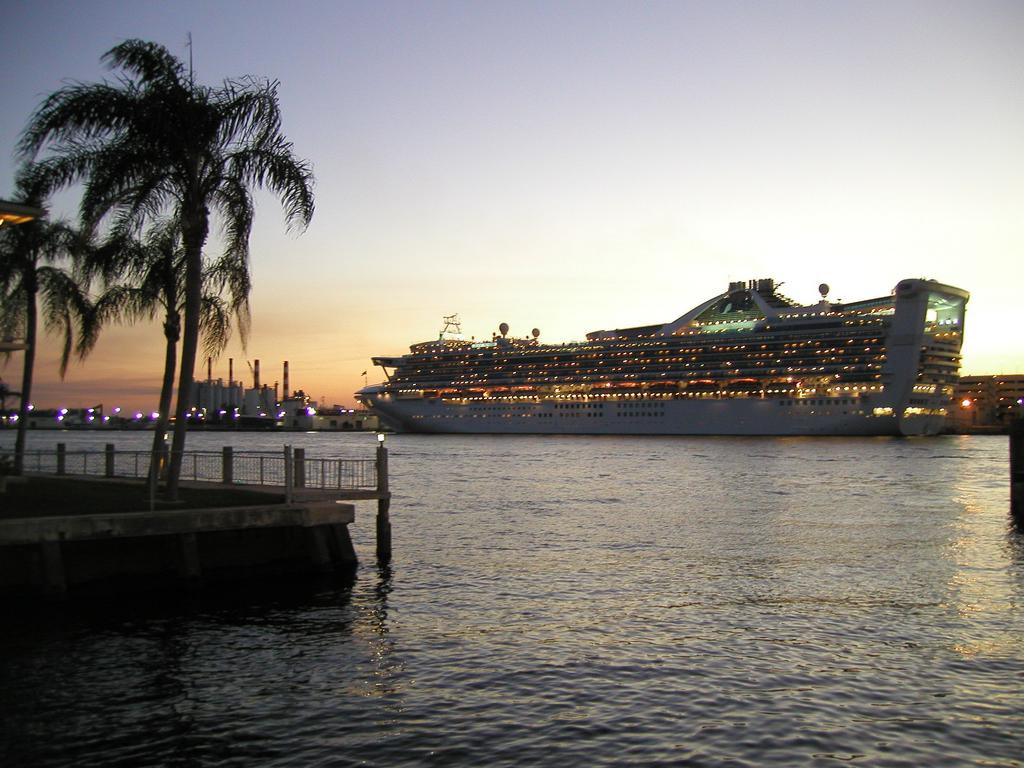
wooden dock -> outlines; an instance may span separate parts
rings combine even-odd
[[[262,483],[237,482],[239,463],[230,448],[223,449],[220,478],[182,481],[182,487],[225,492],[246,491],[244,505],[181,509],[155,505],[151,495],[148,509],[118,513],[38,514],[6,518],[0,510],[0,594],[17,597],[39,594],[60,596],[87,585],[105,585],[117,591],[185,581],[193,585],[260,575],[341,573],[353,569],[358,562],[348,527],[355,520],[354,500],[377,500],[377,558],[385,563],[391,556],[387,451],[382,442],[378,444],[371,487],[342,487],[342,482],[328,482],[326,469],[306,459],[302,451],[287,448],[279,455],[283,471]],[[53,472],[36,472],[18,480],[29,490],[35,478],[57,483],[64,479],[106,484],[113,491],[142,498],[145,479],[118,477],[118,454],[108,444],[101,463],[102,475],[74,474],[67,470],[71,455],[59,448]],[[309,468],[319,471],[317,487],[309,487]],[[259,470],[262,480],[266,480],[262,459]],[[272,482],[282,473],[283,484]]]

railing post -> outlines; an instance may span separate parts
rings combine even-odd
[[[57,475],[64,475],[66,472],[66,444],[62,443],[58,443],[56,447],[56,460],[57,464],[56,471]]]
[[[301,488],[305,487],[305,448],[294,448],[294,471],[293,473],[294,487]]]
[[[229,446],[224,446],[222,450],[222,482],[225,484],[233,484],[233,447]]]
[[[386,563],[390,561],[392,553],[391,538],[391,528],[389,516],[390,497],[388,475],[388,454],[381,434],[379,438],[376,457],[378,507],[376,519],[377,555],[379,563]]]
[[[291,504],[292,500],[292,492],[294,463],[294,459],[291,445],[284,445],[284,472],[285,500],[287,504]]]
[[[114,477],[115,461],[115,445],[108,442],[105,446],[105,477],[109,478]]]

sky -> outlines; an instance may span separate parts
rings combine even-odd
[[[928,277],[970,291],[962,372],[970,374],[1024,373],[1020,294],[1024,224],[1024,3],[975,0],[960,2],[720,2],[294,2],[6,1],[0,40],[4,108],[0,112],[0,198],[12,194],[18,135],[43,97],[70,81],[95,82],[115,76],[100,63],[101,54],[128,37],[156,41],[187,62],[189,34],[196,80],[211,85],[242,74],[278,80],[284,132],[315,171],[316,214],[304,234],[288,233],[280,206],[270,194],[259,193],[251,246],[253,324],[246,348],[236,338],[213,366],[213,378],[248,377],[248,363],[260,359],[263,383],[281,381],[281,361],[290,360],[290,383],[325,404],[353,405],[356,389],[384,378],[369,358],[404,353],[410,344],[438,337],[444,315],[459,314],[466,337],[487,338],[505,321],[517,337],[539,327],[542,342],[578,341],[590,330],[667,322],[726,288],[729,281],[773,276],[787,296],[805,303],[817,302],[820,282],[831,285],[830,299],[850,301],[885,295],[903,278]],[[157,404],[164,343],[158,324],[108,328],[89,357],[59,378],[55,341],[40,346],[33,400],[37,407],[103,405],[145,410]],[[74,218],[78,199],[72,189],[53,198],[52,216]],[[21,356],[13,355],[0,374],[13,390],[20,382]]]

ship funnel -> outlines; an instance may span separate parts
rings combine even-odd
[[[289,363],[286,359],[283,364],[283,386],[282,399],[289,399]]]
[[[229,386],[233,386],[234,383],[233,378],[233,358],[229,358],[229,380],[228,382]]]
[[[260,362],[258,358],[254,362],[253,374],[254,378],[254,383],[253,387],[258,390],[260,387]]]
[[[207,382],[210,383],[212,382],[212,357],[208,357],[207,362]]]

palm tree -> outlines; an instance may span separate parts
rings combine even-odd
[[[46,146],[51,154],[40,163],[50,183],[57,188],[79,180],[85,183],[80,209],[83,226],[91,230],[104,216],[113,216],[119,226],[128,226],[168,211],[180,227],[185,263],[182,353],[168,494],[176,496],[187,425],[190,386],[194,372],[202,307],[203,251],[214,214],[223,222],[228,261],[248,260],[248,239],[255,210],[250,188],[266,188],[280,198],[289,227],[306,228],[313,214],[312,171],[307,163],[297,159],[281,130],[277,83],[249,77],[226,81],[217,88],[196,85],[180,61],[159,44],[130,39],[111,49],[103,58],[110,67],[124,70],[116,83],[71,84],[47,97],[31,118],[18,146],[24,155],[34,157]]]
[[[96,332],[89,325],[92,314],[86,294],[87,280],[64,269],[59,263],[80,254],[84,246],[82,238],[65,223],[36,219],[21,225],[0,227],[0,337],[16,337],[25,339],[20,406],[17,425],[14,473],[23,473],[27,427],[36,353],[40,303],[44,328],[63,337],[59,375],[64,378],[71,357],[76,331],[79,337],[77,353],[83,358],[95,342]],[[26,204],[41,207],[42,201],[31,168],[20,171],[17,181],[19,198]]]
[[[160,315],[165,339],[165,358],[156,425],[153,437],[151,467],[156,468],[163,448],[169,420],[177,358],[177,345],[180,339],[185,277],[185,257],[178,228],[174,220],[161,220],[152,226],[143,242],[125,233],[116,233],[95,254],[89,265],[90,272],[101,275],[107,288],[94,305],[95,318],[89,328],[98,328],[111,321],[155,320]],[[223,259],[208,270],[203,282],[206,292],[203,297],[201,324],[204,353],[216,357],[230,340],[232,314],[236,317],[244,345],[247,336],[249,320],[248,290],[249,274],[229,274]],[[234,266],[243,269],[248,267],[244,262],[234,262]],[[156,483],[157,477],[154,470],[150,475],[150,483]],[[228,301],[219,294],[227,290]],[[118,278],[121,282],[110,284]]]

